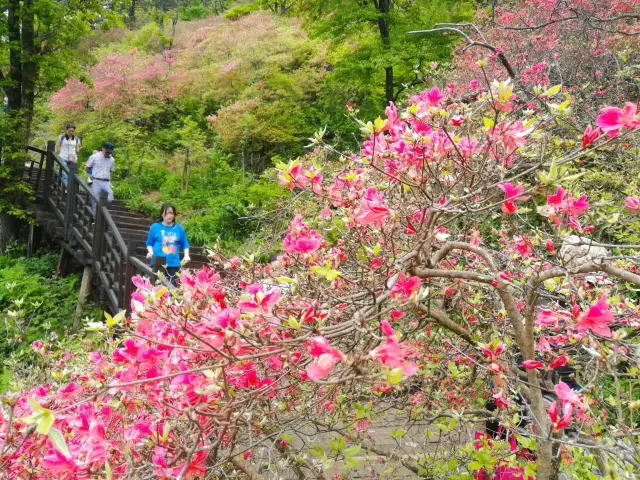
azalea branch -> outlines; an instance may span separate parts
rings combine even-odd
[[[248,462],[240,458],[236,454],[236,456],[231,457],[230,462],[239,470],[247,476],[249,480],[264,480],[264,477]]]
[[[461,326],[449,318],[447,314],[439,310],[433,309],[428,307],[423,304],[418,304],[417,306],[420,311],[443,327],[458,335],[472,345],[476,345],[476,342],[471,337],[470,333]]]
[[[439,27],[440,24],[436,24],[435,28],[427,30],[411,31],[407,33],[410,35],[427,34],[441,32],[453,32],[463,37],[467,42],[465,49],[473,47],[480,47],[488,50],[495,54],[511,78],[515,81],[517,78],[515,71],[501,49],[499,49],[493,45],[485,42],[479,42],[474,40],[459,28],[447,26]]]

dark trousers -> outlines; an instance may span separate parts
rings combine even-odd
[[[169,281],[174,285],[179,286],[179,279],[178,274],[180,270],[180,267],[158,266],[153,266],[152,269],[154,273],[161,272],[166,275]]]

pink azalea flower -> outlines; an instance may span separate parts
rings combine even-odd
[[[554,431],[559,431],[568,428],[571,424],[573,420],[572,413],[572,409],[568,408],[563,412],[564,416],[560,419],[558,406],[556,402],[554,402],[549,405],[548,410],[549,417],[553,424]]]
[[[640,199],[631,196],[626,198],[624,204],[627,209],[633,213],[640,213]]]
[[[480,350],[489,362],[493,362],[498,359],[499,356],[503,353],[505,349],[505,345],[502,343],[496,344],[498,345],[493,344],[488,346],[479,345]]]
[[[525,201],[529,199],[529,196],[523,196],[525,190],[524,186],[520,185],[516,186],[510,183],[506,183],[499,186],[505,193],[506,199],[502,207],[502,211],[507,214],[512,215],[517,212],[516,202]]]
[[[287,253],[296,254],[308,254],[317,251],[324,243],[324,238],[314,230],[310,230],[306,224],[302,220],[302,215],[296,215],[290,226],[289,231],[283,242],[284,249]]]
[[[383,202],[382,195],[378,194],[375,187],[372,187],[367,190],[365,197],[361,203],[361,208],[355,212],[354,217],[357,222],[364,226],[372,224],[376,225],[377,228],[382,228],[382,226],[386,217],[390,216],[391,212],[390,211]]]
[[[415,293],[420,289],[421,283],[421,278],[414,276],[407,279],[405,274],[401,273],[398,279],[392,288],[391,292],[391,296],[394,298],[402,297],[400,298],[407,300]]]
[[[599,128],[593,129],[591,125],[590,125],[585,128],[582,140],[582,145],[584,149],[585,149],[592,145],[599,137],[601,132]]]
[[[598,335],[608,338],[612,338],[612,333],[608,325],[614,322],[614,317],[612,312],[610,311],[606,296],[603,296],[596,304],[592,306],[576,325],[576,327],[579,331],[586,332],[590,331]]]
[[[379,358],[382,364],[392,369],[401,368],[404,375],[408,377],[416,374],[418,370],[417,364],[405,360],[412,355],[411,349],[403,343],[399,343],[393,329],[387,320],[381,321],[381,329],[387,338],[387,343],[376,348],[371,351],[370,355],[375,358]]]
[[[510,402],[504,391],[501,389],[491,397],[495,398],[496,404],[498,409],[504,409],[509,407],[510,406]]]
[[[307,374],[310,379],[314,381],[321,380],[328,377],[334,369],[335,365],[346,360],[346,356],[341,352],[335,348],[331,347],[327,339],[323,337],[314,337],[308,346],[309,354],[317,360],[309,365],[307,369]]]
[[[624,110],[617,107],[607,107],[602,109],[596,121],[598,127],[610,137],[616,137],[624,127],[633,130],[640,128],[640,119],[637,114],[637,105],[629,102],[625,104]]]
[[[451,118],[451,122],[450,120],[452,126],[457,127],[461,126],[464,122],[465,121],[465,117],[461,115],[455,115]]]
[[[439,106],[442,101],[446,99],[446,95],[440,91],[437,87],[436,87],[423,94],[424,101],[425,99],[429,107],[430,106]]]

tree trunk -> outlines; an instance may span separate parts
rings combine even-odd
[[[80,322],[80,318],[83,312],[85,306],[89,297],[91,289],[91,285],[93,274],[93,270],[91,265],[86,265],[84,268],[82,280],[73,323],[72,331],[77,333]]]
[[[15,218],[5,214],[0,214],[0,253],[4,253],[7,247],[13,243],[16,239],[17,227],[17,222]]]
[[[21,107],[21,96],[22,74],[21,56],[20,27],[20,0],[9,0],[8,13],[7,19],[8,25],[8,36],[10,51],[9,85],[5,88],[8,99],[9,111],[19,111]]]
[[[23,119],[21,145],[27,147],[30,138],[34,107],[35,92],[35,88],[38,69],[36,58],[35,35],[35,16],[33,2],[35,0],[24,0],[22,11],[22,30],[21,34],[22,56],[22,70],[21,107],[23,114]]]
[[[389,67],[385,67],[385,93],[387,105],[394,101],[394,75],[392,66],[387,66]]]
[[[136,0],[132,0],[129,8],[128,17],[129,26],[133,29],[135,24],[136,18],[136,5],[137,1]]]
[[[379,12],[378,23],[379,30],[385,50],[389,50],[391,46],[390,43],[390,32],[388,20],[388,16],[390,12],[391,4],[391,0],[378,0],[375,4],[376,8]],[[394,79],[393,66],[389,65],[385,67],[385,96],[387,104],[394,101]]]

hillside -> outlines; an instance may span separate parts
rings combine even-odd
[[[365,86],[345,76],[345,49],[334,50],[331,37],[317,33],[311,37],[302,20],[242,6],[217,16],[177,23],[174,36],[168,38],[154,21],[134,31],[124,29],[97,33],[85,40],[79,50],[91,60],[76,78],[66,80],[66,86],[53,95],[48,106],[50,114],[40,133],[41,142],[61,133],[67,123],[74,123],[85,145],[81,161],[108,139],[116,145],[118,168],[115,185],[116,197],[127,201],[130,206],[153,216],[163,201],[175,202],[191,238],[198,243],[213,243],[219,236],[226,247],[235,248],[255,229],[256,223],[241,219],[265,210],[272,210],[288,193],[260,176],[278,161],[294,159],[305,154],[309,136],[328,123],[334,126],[327,134],[341,146],[355,146],[359,136],[356,124],[347,118],[346,102],[357,102],[378,112],[386,103],[376,92],[384,92],[384,81],[375,80],[371,41],[363,42],[363,32],[356,33],[361,39],[350,43],[353,53],[369,57],[356,59],[351,65],[355,76],[371,70],[370,84]],[[436,40],[434,53],[445,59],[451,47]],[[336,95],[341,96],[345,104],[336,106]],[[336,44],[344,45],[343,38],[335,38]]]

